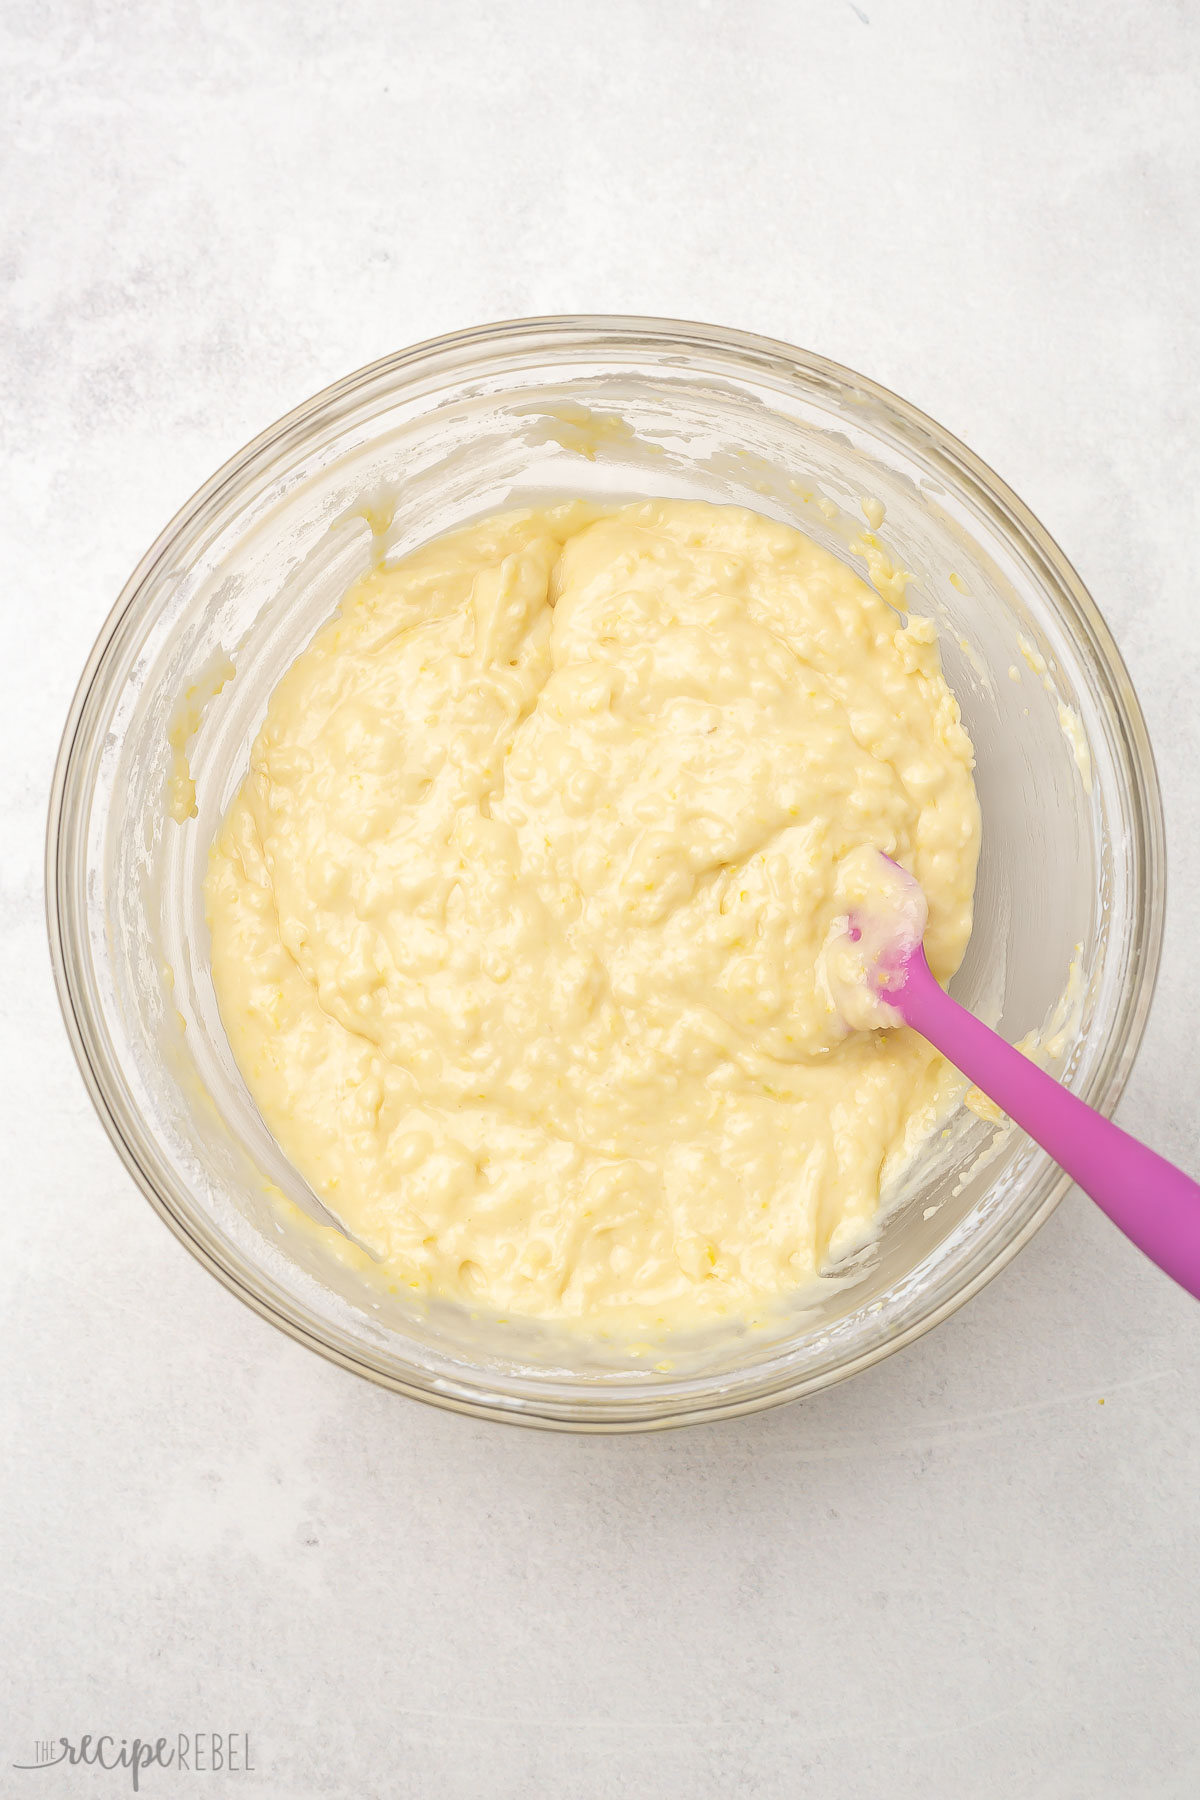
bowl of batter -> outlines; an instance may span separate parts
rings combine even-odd
[[[325,391],[246,448],[169,525],[123,593],[81,680],[56,773],[47,850],[51,941],[65,1017],[100,1116],[148,1197],[199,1258],[265,1316],[339,1362],[405,1393],[497,1418],[578,1429],[641,1429],[736,1413],[811,1391],[870,1363],[941,1319],[1009,1259],[1058,1202],[1067,1180],[910,1031],[852,1029],[822,962],[877,849],[915,873],[929,899],[928,957],[959,998],[1044,1059],[1093,1105],[1116,1104],[1151,997],[1162,925],[1162,826],[1152,755],[1127,674],[1093,603],[1045,530],[970,452],[898,398],[812,354],[719,328],[643,320],[564,319],[486,327],[402,352]]]

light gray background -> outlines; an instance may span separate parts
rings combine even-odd
[[[1121,1120],[1199,1171],[1196,914],[1200,875],[1197,497],[1200,492],[1200,12],[1191,0],[981,0],[451,3],[224,0],[204,5],[4,0],[2,643],[0,650],[4,1375],[0,1792],[21,1796],[118,1794],[124,1777],[10,1773],[44,1734],[249,1730],[256,1777],[146,1776],[151,1795],[539,1800],[742,1796],[1194,1797],[1200,1790],[1195,1642],[1200,1621],[1200,1313],[1075,1194],[1010,1269],[960,1315],[899,1357],[823,1397],[755,1419],[637,1440],[557,1439],[442,1415],[359,1383],[271,1331],[191,1262],[127,1179],[90,1110],[56,1014],[45,949],[40,876],[45,798],[61,723],[86,652],[129,569],[175,508],[242,441],[330,379],[407,342],[472,322],[544,311],[641,311],[734,323],[824,351],[899,390],[962,436],[1014,485],[1075,559],[1126,654],[1160,755],[1173,878],[1159,1001]]]

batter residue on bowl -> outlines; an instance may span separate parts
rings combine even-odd
[[[908,1030],[847,1033],[822,978],[819,954],[832,922],[846,911],[865,847],[883,849],[917,877],[929,901],[927,956],[943,981],[957,968],[968,938],[980,825],[970,749],[928,619],[900,617],[843,563],[796,531],[745,509],[663,500],[607,509],[580,502],[495,516],[364,577],[276,688],[244,782],[212,849],[206,889],[217,997],[235,1057],[268,1126],[303,1177],[399,1282],[505,1312],[602,1324],[636,1313],[675,1323],[749,1309],[809,1278],[868,1234],[882,1190],[945,1112],[958,1078]]]

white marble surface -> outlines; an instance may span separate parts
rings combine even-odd
[[[956,1318],[900,1356],[826,1396],[760,1418],[647,1439],[557,1439],[443,1415],[360,1384],[272,1331],[205,1275],[161,1226],[118,1164],[84,1096],[55,1010],[44,942],[40,872],[45,795],[62,719],[84,656],[124,576],[177,504],[246,437],[328,380],[403,343],[480,319],[564,310],[643,311],[736,323],[822,350],[900,390],[964,436],[1028,499],[1077,562],[1127,655],[1160,755],[1173,875],[1169,930],[1157,1007],[1121,1119],[1200,1170],[1194,897],[1200,887],[1200,682],[1195,585],[1200,381],[1200,12],[1186,0],[1078,0],[1051,9],[1007,0],[696,0],[174,3],[10,0],[3,10],[3,659],[0,663],[4,1370],[0,1790],[16,1797],[118,1794],[124,1776],[9,1773],[46,1734],[248,1730],[253,1776],[146,1775],[143,1792],[423,1800],[847,1796],[1166,1800],[1200,1793],[1195,1643],[1200,1625],[1200,1313],[1075,1194],[1013,1266]]]

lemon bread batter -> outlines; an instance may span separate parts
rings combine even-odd
[[[231,1046],[264,1118],[303,1177],[399,1282],[498,1310],[599,1324],[635,1314],[675,1322],[749,1308],[811,1276],[867,1234],[885,1184],[933,1127],[955,1089],[952,1071],[910,1031],[848,1032],[824,976],[820,948],[852,897],[864,847],[882,848],[916,875],[928,899],[928,960],[943,980],[957,967],[969,934],[979,828],[970,747],[927,619],[903,619],[849,569],[800,533],[743,508],[654,500],[608,510],[581,502],[496,516],[364,577],[275,689],[241,789],[212,849],[206,889],[216,991]]]

